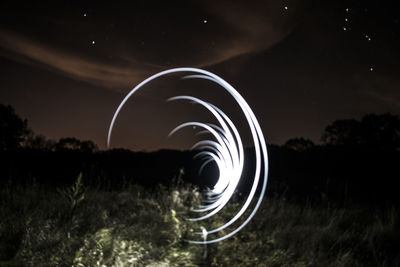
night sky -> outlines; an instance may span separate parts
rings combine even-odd
[[[104,149],[109,124],[116,108],[129,90],[145,78],[157,72],[174,67],[198,67],[214,72],[232,84],[249,103],[259,120],[268,143],[282,144],[290,138],[303,136],[318,143],[325,126],[337,119],[359,118],[367,113],[400,113],[400,11],[395,5],[396,1],[298,1],[290,0],[268,1],[123,1],[95,1],[62,0],[58,1],[0,1],[0,103],[12,105],[20,116],[27,119],[31,128],[37,133],[55,139],[69,136],[96,141]],[[231,100],[222,90],[203,81],[181,81],[178,76],[172,75],[145,88],[135,96],[118,119],[112,143],[114,147],[123,147],[139,150],[152,150],[162,148],[184,148],[194,140],[179,134],[170,140],[165,139],[168,132],[180,122],[206,117],[195,105],[184,103],[165,103],[165,97],[186,94],[198,96],[234,114],[238,113]],[[240,116],[232,115],[240,124]]]

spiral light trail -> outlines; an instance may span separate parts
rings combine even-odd
[[[191,147],[201,150],[195,157],[201,157],[204,161],[199,170],[201,172],[204,167],[211,162],[214,161],[218,167],[219,175],[217,182],[214,186],[207,194],[208,203],[200,206],[192,211],[199,213],[207,213],[201,216],[187,219],[190,221],[200,221],[211,217],[219,212],[229,201],[235,191],[242,175],[244,164],[244,151],[242,141],[238,131],[234,124],[224,112],[212,104],[191,96],[176,96],[167,100],[171,101],[186,100],[201,105],[211,113],[215,118],[219,125],[209,124],[198,122],[187,122],[180,125],[171,131],[170,135],[183,128],[195,126],[200,128],[204,132],[210,134],[213,140],[202,140]],[[259,197],[257,200],[253,209],[246,219],[237,227],[226,235],[210,240],[188,240],[188,242],[195,244],[208,244],[218,242],[228,238],[240,231],[253,217],[258,209],[261,203],[266,190],[268,175],[268,159],[266,143],[260,126],[253,112],[247,103],[239,93],[228,83],[218,76],[212,73],[201,69],[193,68],[174,68],[157,73],[146,79],[131,90],[118,107],[113,117],[109,128],[107,142],[108,148],[110,145],[110,141],[113,128],[117,117],[122,108],[132,95],[142,87],[159,77],[174,73],[195,73],[192,75],[185,75],[182,79],[204,79],[209,80],[223,87],[235,100],[242,110],[249,126],[253,141],[256,161],[253,183],[249,194],[245,202],[236,215],[223,225],[210,231],[202,227],[202,231],[197,233],[203,237],[221,231],[234,223],[242,216],[253,200],[261,178],[262,176],[262,183]]]

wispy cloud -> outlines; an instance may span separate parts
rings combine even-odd
[[[400,91],[399,93],[400,83],[395,72],[389,71],[384,72],[375,71],[374,74],[366,78],[361,75],[355,75],[354,80],[356,86],[359,90],[360,95],[366,96],[368,99],[373,100],[375,107],[371,107],[372,109],[376,108],[380,106],[385,108],[394,109],[398,109],[400,106]]]
[[[94,84],[106,87],[115,88],[125,88],[129,82],[136,81],[142,79],[147,75],[149,70],[144,70],[133,67],[128,67],[114,66],[103,63],[68,52],[53,48],[18,35],[3,31],[0,31],[0,47],[8,51],[2,55],[18,61],[34,64],[39,64],[52,70],[58,71],[65,75]]]
[[[161,52],[149,49],[145,51],[153,61],[144,63],[142,58],[146,58],[146,54],[139,54],[137,47],[131,46],[131,51],[119,51],[114,57],[128,59],[121,63],[99,61],[97,57],[90,57],[72,49],[57,47],[38,41],[17,33],[0,29],[0,55],[22,63],[35,64],[53,71],[58,72],[69,77],[114,90],[126,91],[133,85],[153,73],[172,66],[176,67],[182,65],[198,67],[212,66],[231,59],[241,55],[258,52],[267,49],[282,40],[291,30],[289,14],[277,17],[274,13],[278,7],[261,5],[264,9],[260,9],[257,5],[243,5],[222,1],[217,3],[211,2],[204,8],[218,20],[219,25],[225,29],[228,33],[221,36],[220,31],[212,31],[201,36],[196,33],[189,36],[183,36],[183,41],[193,40],[180,51],[174,51],[180,49],[172,49],[165,53],[173,53],[174,62],[163,65],[156,55]],[[204,43],[203,39],[216,39],[215,45],[203,48]]]
[[[249,53],[254,53],[265,50],[279,42],[289,34],[294,26],[292,20],[295,8],[295,1],[293,1],[290,10],[284,10],[284,3],[273,1],[266,1],[255,1],[248,5],[235,1],[214,1],[206,7],[210,10],[209,11],[230,27],[236,32],[232,39],[226,40],[221,47],[216,47],[219,51],[218,56],[218,63],[222,61],[228,60],[236,56]]]

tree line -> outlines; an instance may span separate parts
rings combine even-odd
[[[98,146],[93,141],[87,140],[80,140],[74,137],[67,137],[61,138],[57,141],[47,138],[43,135],[37,134],[28,126],[28,121],[17,115],[13,107],[0,104],[0,151],[13,151],[26,148],[27,149],[33,149],[49,151],[74,150],[78,150],[84,152],[94,152],[98,150]]]
[[[399,116],[388,113],[383,114],[368,114],[364,116],[359,120],[354,119],[336,120],[325,128],[320,140],[322,146],[360,147],[360,146],[383,149],[384,150],[400,150],[400,120]],[[93,141],[87,140],[82,141],[74,137],[68,137],[62,138],[57,141],[49,139],[42,135],[35,134],[33,130],[28,125],[28,121],[17,115],[13,107],[0,104],[0,150],[7,151],[26,148],[57,151],[65,149],[76,150],[87,152],[93,152],[98,151],[98,147]],[[297,151],[303,151],[315,147],[314,142],[309,139],[302,137],[298,137],[288,140],[283,147]]]
[[[320,201],[326,199],[337,202],[358,200],[376,203],[400,203],[396,188],[400,170],[400,117],[389,113],[382,114],[368,114],[359,119],[336,120],[325,128],[319,144],[314,144],[311,140],[301,137],[290,139],[283,145],[269,144],[270,173],[268,186],[270,194],[285,194],[290,198],[298,200],[307,200]],[[211,164],[202,175],[197,174],[200,162],[193,160],[194,151],[161,150],[147,153],[118,149],[101,151],[92,141],[82,141],[72,137],[59,139],[58,141],[50,140],[41,135],[37,135],[29,128],[27,120],[21,119],[11,106],[0,105],[0,159],[2,163],[0,170],[0,182],[21,184],[30,179],[53,185],[70,184],[76,177],[78,173],[83,173],[85,183],[97,186],[101,184],[111,187],[123,186],[126,181],[152,186],[161,183],[167,184],[184,168],[185,172],[184,179],[193,184],[208,187],[213,185],[217,173],[216,166]],[[251,148],[245,150],[245,172],[251,176],[254,165],[254,155]],[[240,190],[246,191],[250,185],[245,179],[240,185]]]

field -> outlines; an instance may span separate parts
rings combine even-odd
[[[0,266],[400,266],[400,256],[396,248],[400,247],[400,224],[399,213],[396,208],[364,208],[351,205],[339,208],[329,202],[316,204],[290,202],[283,196],[267,196],[255,218],[238,234],[225,241],[207,246],[189,244],[184,239],[193,237],[193,231],[197,231],[201,225],[189,224],[184,218],[188,217],[189,208],[200,201],[197,189],[188,185],[178,184],[170,187],[160,186],[151,190],[132,184],[127,184],[124,190],[109,190],[85,187],[84,178],[79,177],[73,186],[54,189],[36,183],[22,187],[3,187],[0,191]],[[230,217],[235,209],[240,203],[240,199],[236,199],[218,215],[208,222],[209,227],[220,224]]]

